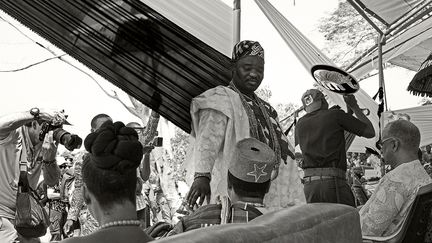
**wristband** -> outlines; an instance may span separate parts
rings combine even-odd
[[[211,182],[211,173],[207,172],[208,173],[204,172],[195,172],[194,176],[194,180],[198,178],[199,177],[205,177],[209,179]]]

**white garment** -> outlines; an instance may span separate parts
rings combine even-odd
[[[227,181],[228,163],[230,160],[237,142],[245,138],[250,137],[249,130],[249,119],[237,93],[229,88],[223,86],[219,86],[205,92],[193,99],[191,106],[192,126],[191,139],[191,143],[186,161],[187,177],[187,181],[190,185],[193,180],[193,176],[195,172],[211,172],[212,179],[210,184],[211,190],[211,202],[213,202],[218,195],[223,196],[227,196]],[[264,199],[264,203],[269,210],[275,210],[286,207],[305,203],[306,202],[302,186],[295,161],[288,157],[287,164],[281,163],[279,169],[279,175],[276,179],[272,181],[269,192]],[[203,125],[203,121],[212,123]]]

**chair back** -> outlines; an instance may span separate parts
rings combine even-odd
[[[432,183],[422,187],[419,190],[406,220],[407,220],[403,232],[400,242],[405,243],[420,242],[424,242],[425,236],[428,226],[431,221],[432,197]]]

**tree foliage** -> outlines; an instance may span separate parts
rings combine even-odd
[[[328,16],[323,18],[318,27],[318,30],[325,35],[324,36],[326,42],[323,51],[335,64],[343,68],[348,66],[350,64],[359,56],[376,43],[378,32],[346,1],[340,1],[337,9]],[[384,29],[382,24],[373,18],[370,18],[382,29]]]

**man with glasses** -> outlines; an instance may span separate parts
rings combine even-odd
[[[302,102],[307,114],[300,118],[296,125],[295,134],[296,144],[299,144],[301,150],[303,155],[304,183],[304,192],[308,203],[326,202],[331,203],[340,203],[355,207],[355,201],[351,189],[346,180],[346,172],[347,168],[345,142],[345,131],[368,138],[374,137],[375,133],[373,125],[359,107],[355,98],[353,95],[345,95],[344,99],[347,105],[354,113],[356,117],[347,113],[340,109],[330,109],[323,93],[316,89],[310,89],[305,92],[302,97]]]
[[[360,210],[360,216],[362,231],[362,235],[375,236],[387,236],[392,234],[399,228],[406,218],[419,188],[425,185],[432,183],[432,180],[426,172],[418,159],[418,150],[420,142],[420,130],[412,123],[405,120],[397,120],[387,124],[384,129],[381,144],[381,150],[385,163],[391,166],[392,170],[383,176],[371,197],[367,202]]]

